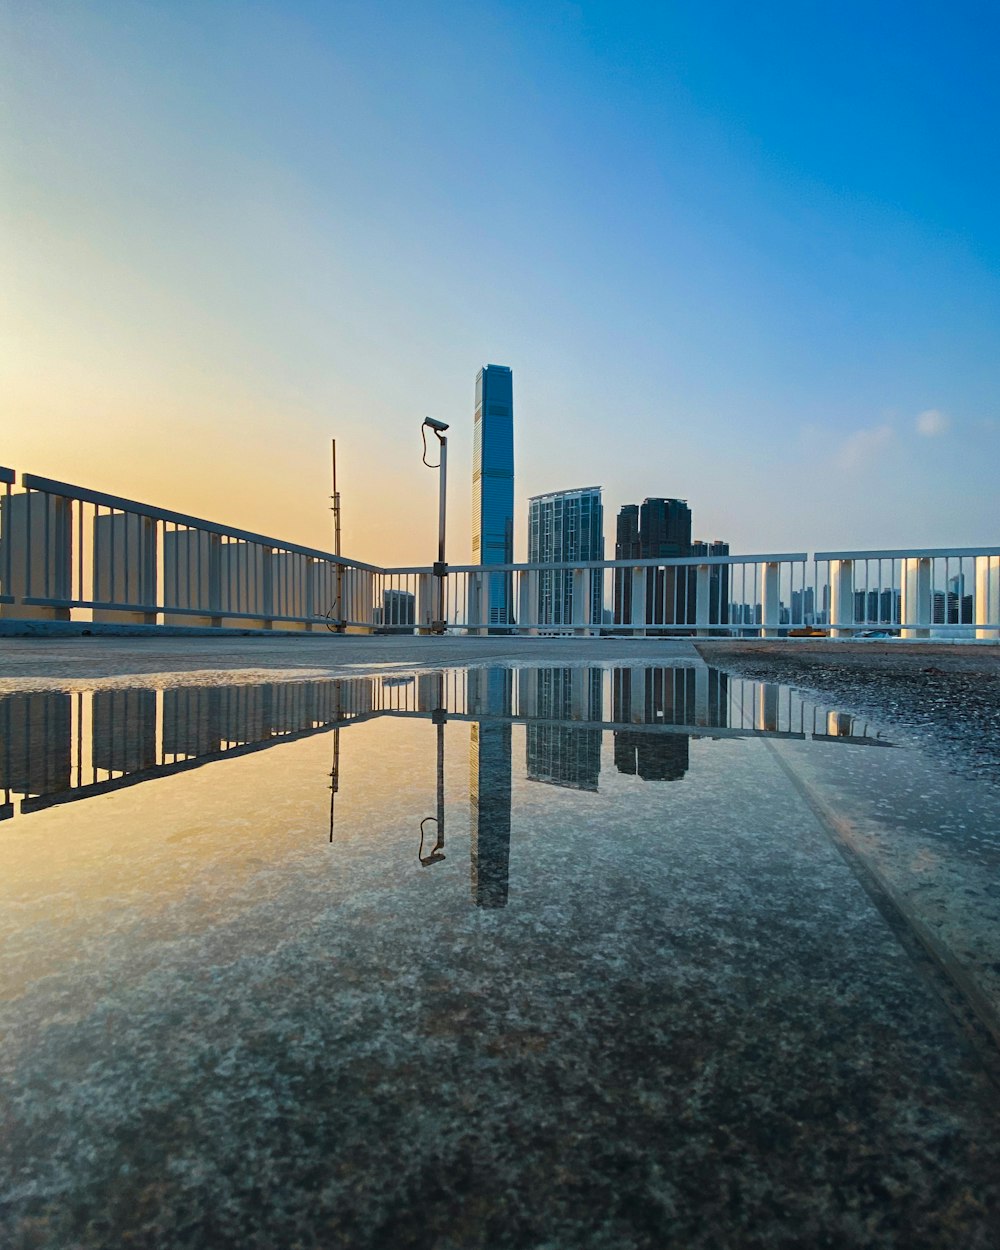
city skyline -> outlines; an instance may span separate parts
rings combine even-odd
[[[436,481],[420,467],[419,423],[427,413],[451,423],[453,562],[471,561],[469,374],[483,360],[505,360],[519,377],[515,548],[524,551],[524,499],[573,482],[602,480],[608,509],[663,489],[696,501],[700,526],[740,552],[988,544],[996,534],[994,465],[1000,456],[1000,225],[996,220],[999,89],[989,53],[1000,31],[1000,12],[972,2],[943,11],[907,4],[654,6],[469,4],[458,23],[450,6],[360,5],[78,5],[7,5],[0,41],[7,349],[2,464],[318,547],[330,547],[328,440],[337,438],[345,553],[380,564],[428,563],[435,549]],[[509,72],[502,97],[481,77],[474,50],[493,47]]]

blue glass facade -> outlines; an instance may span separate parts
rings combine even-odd
[[[513,399],[512,372],[509,367],[490,364],[483,367],[477,374],[473,458],[473,561],[485,565],[513,563],[514,462],[513,451]],[[513,621],[511,579],[509,575],[499,574],[490,576],[487,594],[486,624],[491,626],[506,625]]]
[[[604,560],[603,511],[600,486],[536,496],[529,501],[529,563],[579,563]],[[572,571],[556,570],[539,574],[538,621],[544,625],[571,625],[574,620]],[[599,625],[603,618],[603,593],[601,575],[596,572],[590,579],[589,620]]]

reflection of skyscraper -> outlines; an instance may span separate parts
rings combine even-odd
[[[509,367],[489,364],[483,367],[477,375],[473,457],[473,561],[485,565],[513,563],[513,527],[514,481],[512,372]],[[489,626],[505,625],[512,621],[512,591],[510,575],[492,574],[486,591],[485,624]]]
[[[490,723],[489,716],[510,717],[512,709],[513,673],[511,669],[469,670],[467,705],[470,714],[483,716],[484,720],[471,726],[470,757],[471,887],[473,900],[478,907],[496,908],[506,907],[508,898],[511,810],[511,723]]]
[[[530,718],[526,728],[526,763],[528,779],[573,788],[597,791],[600,772],[601,729],[576,728],[570,725],[532,724]],[[602,672],[595,668],[547,668],[536,670],[521,670],[519,706],[525,717],[559,721],[602,721]]]
[[[604,559],[603,514],[600,486],[560,491],[534,497],[529,501],[529,562],[546,564],[567,562],[576,564]],[[603,584],[599,571],[584,574],[585,590],[589,600],[589,612],[582,604],[574,605],[574,571],[568,570],[542,571],[539,576],[538,620],[541,625],[573,625],[575,610],[599,627],[603,620]]]

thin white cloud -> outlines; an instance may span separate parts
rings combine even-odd
[[[857,431],[845,440],[836,454],[836,462],[841,469],[850,470],[862,468],[877,458],[878,454],[893,440],[893,427],[887,424]]]
[[[935,437],[944,434],[950,426],[950,419],[946,414],[936,409],[931,409],[920,413],[916,420],[916,427],[919,434],[925,437]]]

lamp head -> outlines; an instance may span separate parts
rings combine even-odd
[[[430,428],[438,433],[445,431],[449,428],[448,424],[427,416],[424,420],[423,425]]]

